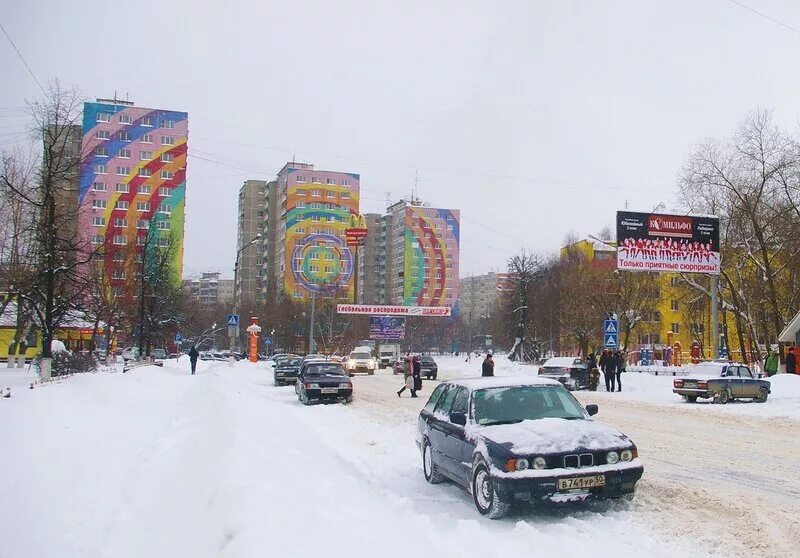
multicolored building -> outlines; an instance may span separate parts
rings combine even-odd
[[[354,253],[346,244],[345,229],[349,227],[350,217],[359,211],[360,178],[359,174],[316,170],[313,164],[299,163],[287,163],[279,173],[273,199],[266,202],[278,204],[274,227],[267,226],[267,238],[274,238],[276,286],[287,295],[297,299],[308,298],[312,293],[352,301],[355,278],[354,273]]]
[[[82,160],[79,190],[80,228],[87,243],[97,250],[98,259],[102,261],[104,274],[113,296],[125,296],[125,288],[129,281],[132,267],[141,260],[144,247],[153,243],[162,248],[169,247],[174,263],[172,267],[177,280],[182,276],[188,123],[188,114],[184,112],[137,107],[126,101],[98,99],[84,104]]]

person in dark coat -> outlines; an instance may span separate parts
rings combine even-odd
[[[494,376],[494,362],[492,359],[492,354],[488,353],[482,364],[482,377],[490,377]]]
[[[603,371],[607,392],[613,392],[615,387],[616,360],[613,354],[605,350],[604,353],[601,357],[601,368]]]
[[[621,392],[622,387],[621,382],[621,374],[625,372],[626,364],[626,360],[625,353],[621,351],[616,351],[615,356],[616,372],[615,370],[616,377],[617,391]]]
[[[796,352],[795,348],[790,348],[785,358],[786,373],[797,374],[797,361]]]
[[[412,360],[409,356],[404,358],[403,368],[404,384],[402,388],[397,392],[398,397],[401,397],[401,394],[407,389],[411,390],[412,398],[416,396],[416,388],[414,382],[413,369],[413,365]]]
[[[586,362],[588,375],[589,379],[589,391],[597,391],[597,387],[599,383],[599,376],[600,376],[597,363],[597,360],[594,353],[590,353],[587,358]]]
[[[415,355],[412,360],[412,372],[414,389],[412,391],[412,397],[417,397],[416,392],[422,389],[421,361],[418,355]]]
[[[191,374],[194,375],[196,370],[196,366],[199,355],[199,353],[196,347],[192,346],[188,354],[190,359],[191,369]]]

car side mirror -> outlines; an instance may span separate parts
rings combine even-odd
[[[587,412],[590,416],[593,416],[597,414],[599,410],[598,405],[594,404],[590,404],[585,406],[585,408]]]
[[[450,412],[449,419],[451,423],[462,426],[465,426],[467,422],[466,414],[458,412]]]

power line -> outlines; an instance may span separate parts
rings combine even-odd
[[[800,34],[800,29],[792,26],[770,16],[766,14],[748,6],[742,3],[737,0],[728,0],[729,2],[734,4],[759,16],[766,19],[791,31],[795,33]]]
[[[8,40],[22,62],[26,68],[37,84],[44,95],[48,95],[38,79],[19,50],[5,29],[0,22],[0,28]]]

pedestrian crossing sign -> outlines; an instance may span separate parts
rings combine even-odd
[[[609,319],[610,320],[605,320],[604,325],[604,334],[618,334],[618,330],[617,321]]]
[[[616,349],[618,345],[618,339],[617,335],[607,334],[605,336],[604,348],[609,348]]]
[[[238,326],[239,324],[239,315],[237,314],[229,314],[227,315],[226,324],[228,326]]]

